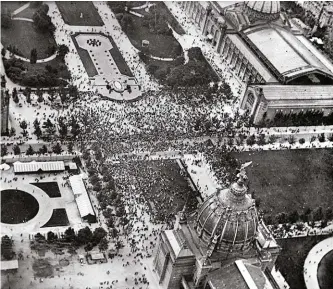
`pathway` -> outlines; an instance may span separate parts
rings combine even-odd
[[[329,252],[333,250],[333,236],[322,241],[312,248],[307,257],[304,264],[304,278],[307,289],[320,289],[317,276],[318,268],[320,262],[323,257]]]
[[[30,6],[30,2],[28,2],[28,3],[15,10],[16,11],[12,12],[12,15],[15,15],[21,12],[26,9]]]
[[[17,17],[13,17],[12,20],[19,20],[23,21],[32,22],[33,24],[34,21],[33,20],[29,18]]]
[[[14,54],[10,52],[11,51],[6,50],[5,59],[10,59],[12,54],[13,55],[15,56],[14,57],[21,60],[25,62],[30,62],[30,59]],[[46,58],[42,59],[38,59],[36,62],[37,63],[41,63],[48,62],[56,58],[57,57],[57,53],[54,53],[54,54]]]

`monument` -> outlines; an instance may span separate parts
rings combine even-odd
[[[161,233],[158,248],[154,258],[153,265],[161,287],[167,289],[194,288],[235,288],[235,277],[238,281],[238,288],[248,288],[249,283],[254,282],[258,288],[272,288],[269,280],[273,279],[271,272],[280,249],[270,232],[258,215],[254,199],[248,194],[247,179],[245,168],[252,163],[246,163],[240,168],[235,182],[228,188],[216,192],[206,199],[201,205],[196,212],[188,216],[184,216],[184,211],[180,212],[173,230],[166,230]]]

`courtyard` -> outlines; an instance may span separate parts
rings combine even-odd
[[[65,185],[66,181],[67,172],[45,174],[32,174],[14,175],[12,167],[10,170],[2,172],[1,176],[2,178],[1,194],[2,218],[1,228],[3,234],[12,235],[18,233],[46,232],[47,228],[51,227],[60,229],[69,225],[78,228],[82,227],[82,222],[73,193],[69,185]]]

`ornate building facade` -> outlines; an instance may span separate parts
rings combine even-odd
[[[217,192],[206,199],[195,213],[186,217],[182,211],[178,216],[174,229],[162,231],[153,264],[156,273],[161,287],[167,289],[214,289],[231,288],[235,289],[258,288],[272,289],[277,288],[270,280],[275,280],[271,273],[277,257],[281,249],[263,222],[258,216],[254,201],[247,193],[246,176],[244,168],[242,168],[237,181],[228,188]]]
[[[240,2],[198,1],[194,2],[181,2],[182,7],[195,24],[199,27],[206,39],[227,65],[235,77],[247,87],[241,101],[241,108],[246,109],[250,112],[253,122],[258,124],[264,115],[268,118],[273,118],[278,111],[290,111],[320,109],[329,114],[333,109],[333,98],[328,96],[333,93],[333,64],[306,39],[302,30],[289,19],[285,13],[280,11],[280,5],[278,1],[267,2],[263,1]],[[272,95],[272,90],[277,90],[276,95]]]

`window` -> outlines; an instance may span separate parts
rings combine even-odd
[[[247,104],[251,106],[252,107],[254,103],[254,96],[252,92],[251,91],[248,95],[247,100]]]

